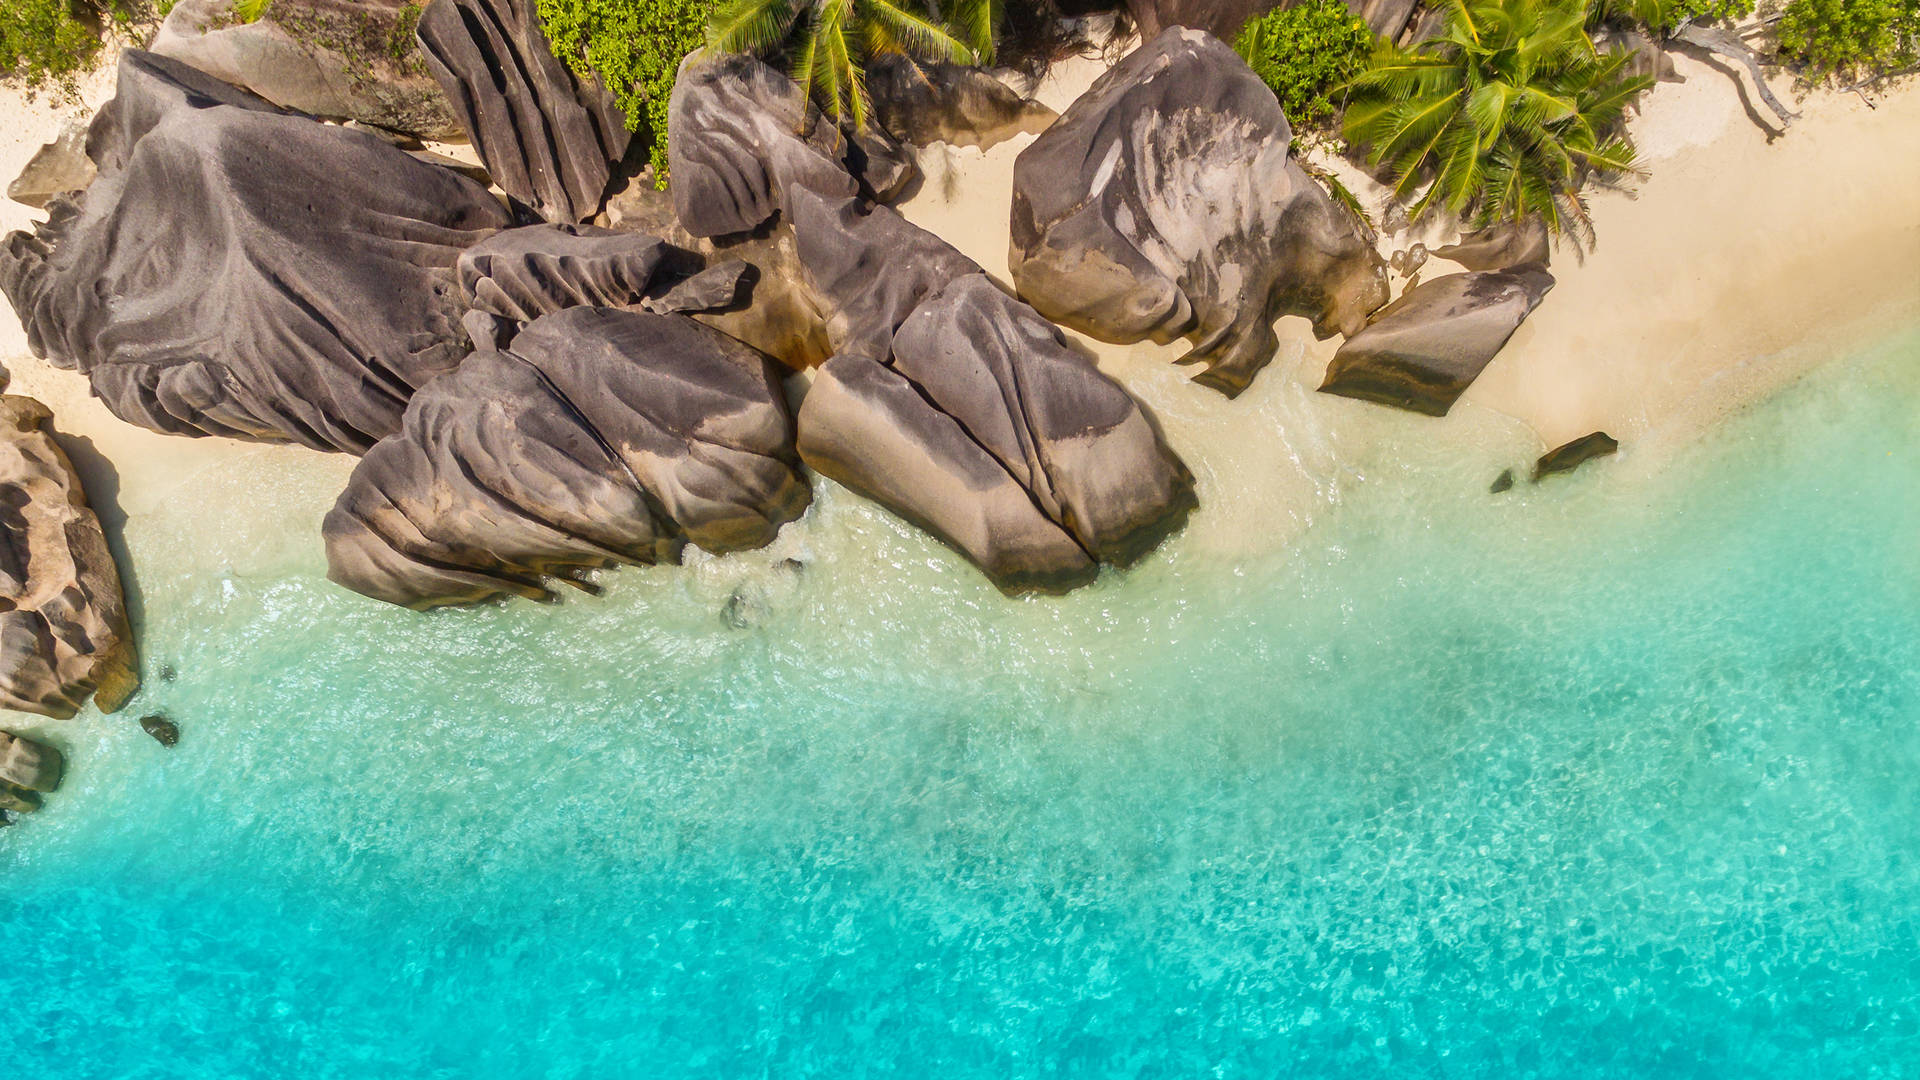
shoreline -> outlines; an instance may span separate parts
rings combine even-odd
[[[1674,55],[1685,82],[1656,86],[1630,124],[1647,175],[1626,191],[1595,191],[1590,201],[1597,242],[1584,256],[1562,243],[1550,266],[1559,283],[1447,417],[1438,420],[1315,393],[1339,340],[1315,341],[1301,318],[1280,320],[1280,355],[1236,401],[1187,382],[1188,370],[1172,364],[1186,344],[1110,346],[1067,332],[1152,410],[1199,480],[1202,507],[1172,550],[1233,554],[1287,544],[1376,466],[1401,458],[1460,458],[1493,474],[1591,430],[1610,432],[1637,473],[1655,472],[1686,444],[1821,364],[1920,319],[1920,191],[1898,164],[1920,161],[1920,79],[1890,87],[1871,110],[1857,95],[1818,90],[1797,103],[1804,116],[1784,135],[1771,140],[1741,109],[1746,88],[1715,67]],[[122,423],[90,395],[85,379],[29,356],[18,320],[0,316],[0,357],[13,374],[12,391],[47,403],[65,442],[86,444],[75,460],[105,522],[157,514],[183,492],[240,491],[232,475],[300,476],[302,486],[343,485],[354,460],[301,448],[160,435]],[[1013,159],[1035,137],[1023,134],[986,151],[937,145],[920,152],[925,181],[898,209],[972,257],[1005,285]],[[31,104],[18,88],[0,88],[0,174],[12,177],[74,106],[45,91]],[[1062,62],[1034,91],[1040,101],[1062,110],[1115,58],[1105,55]],[[1434,247],[1448,239],[1423,226],[1381,238],[1382,256],[1418,240]],[[96,105],[112,91],[111,58],[80,86],[87,105]],[[4,201],[0,231],[26,227],[37,212]],[[245,500],[208,501],[210,522],[249,512]],[[1436,257],[1426,264],[1424,281],[1459,268]],[[317,527],[301,543],[318,545]]]

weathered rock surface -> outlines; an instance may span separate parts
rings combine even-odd
[[[9,184],[7,195],[10,200],[42,209],[54,196],[86,188],[96,175],[96,169],[85,153],[90,117],[77,111],[66,119],[54,140],[42,146],[29,161],[21,173]]]
[[[539,318],[514,337],[509,351],[475,352],[455,373],[428,384],[409,405],[403,430],[368,452],[324,524],[330,578],[365,595],[414,608],[470,602],[507,594],[548,599],[543,577],[573,578],[585,568],[676,560],[685,542],[717,553],[762,546],[806,508],[811,496],[794,454],[792,424],[773,366],[764,357],[686,317],[582,307]]]
[[[57,790],[64,768],[62,755],[54,748],[8,732],[0,731],[0,782],[33,792],[50,793]]]
[[[62,718],[73,716],[91,694],[103,712],[115,711],[138,686],[137,665],[117,569],[98,520],[88,505],[78,475],[47,429],[51,413],[33,398],[0,395],[0,707]]]
[[[527,204],[549,222],[580,222],[592,218],[600,209],[615,167],[624,157],[633,137],[615,100],[597,80],[577,78],[553,53],[539,22],[534,0],[432,0],[419,22],[418,35],[427,66],[447,96],[493,179],[506,193]]]
[[[513,221],[505,207],[475,182],[419,161],[374,137],[278,110],[261,99],[165,58],[131,50],[122,56],[117,95],[95,120],[88,146],[102,173],[78,204],[56,199],[51,220],[34,235],[11,233],[0,251],[0,286],[20,313],[35,353],[89,375],[95,392],[122,419],[160,432],[294,442],[322,449],[361,452],[395,430],[414,389],[458,365],[466,350],[453,264],[461,251]]]
[[[902,54],[883,56],[868,67],[867,83],[876,122],[895,138],[912,145],[925,146],[936,142],[988,148],[1023,133],[1039,134],[1059,117],[1051,108],[1020,95],[1009,86],[979,68],[947,63],[918,63]]]
[[[1309,317],[1318,336],[1356,332],[1388,296],[1383,264],[1354,221],[1289,156],[1290,127],[1273,94],[1231,49],[1209,34],[1176,28],[1158,36],[1104,75],[1019,157],[1016,163],[1010,265],[1020,296],[1049,318],[1110,342],[1191,340],[1193,348],[1181,362],[1206,365],[1196,381],[1232,396],[1243,390],[1278,349],[1271,323],[1283,313]]]
[[[1554,279],[1542,266],[1534,265],[1512,270],[1449,275],[1421,284],[1381,311],[1365,330],[1353,336],[1335,353],[1321,391],[1388,405],[1443,417],[1553,286]]]
[[[1277,0],[1128,0],[1127,7],[1137,25],[1142,41],[1150,41],[1168,27],[1185,27],[1205,32],[1228,41],[1233,41],[1248,20],[1277,6]]]
[[[418,54],[414,33],[421,9],[413,0],[275,0],[255,22],[236,22],[232,0],[177,0],[149,48],[250,91],[280,106],[317,116],[354,120],[421,138],[443,140],[460,135],[461,128],[446,97]]]
[[[639,304],[658,314],[719,309],[735,305],[747,288],[748,266],[740,261],[703,269],[697,255],[649,235],[578,225],[527,226],[500,232],[463,252],[457,264],[462,295],[469,307],[485,313],[523,323],[563,309],[582,306],[618,307]]]
[[[799,448],[803,459],[818,472],[882,504],[959,551],[1006,592],[1062,592],[1092,580],[1102,562],[1126,566],[1181,527],[1195,503],[1191,477],[1132,397],[1068,347],[1058,331],[1026,306],[1005,295],[981,273],[959,277],[919,305],[893,338],[891,364],[858,351],[841,353],[821,368],[800,409]]]
[[[1431,253],[1475,271],[1503,270],[1532,264],[1547,265],[1551,254],[1550,240],[1545,225],[1537,219],[1530,219],[1525,222],[1495,225],[1463,236],[1459,243],[1434,249]]]
[[[1537,460],[1532,477],[1533,482],[1537,483],[1549,475],[1570,472],[1589,461],[1617,453],[1620,444],[1606,432],[1592,432],[1553,449]]]

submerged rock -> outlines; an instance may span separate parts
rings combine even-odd
[[[366,454],[324,525],[330,579],[367,595],[413,608],[470,602],[505,594],[550,599],[543,577],[572,581],[586,568],[676,560],[688,541],[716,553],[762,546],[805,509],[811,497],[793,450],[792,424],[774,369],[764,357],[686,317],[582,307],[542,317],[515,336],[509,350],[474,353],[458,370],[423,389],[409,405],[403,430]]]
[[[49,431],[50,411],[32,398],[0,395],[0,658],[0,707],[62,718],[73,716],[91,695],[102,712],[116,711],[138,686],[136,658],[117,569],[98,520],[89,507],[78,476]]]
[[[370,135],[317,123],[165,58],[131,50],[122,56],[117,94],[94,122],[89,148],[103,172],[79,203],[56,199],[51,220],[34,234],[10,233],[0,254],[0,286],[20,314],[35,353],[89,375],[95,392],[123,420],[161,432],[301,443],[321,449],[360,452],[396,429],[407,399],[418,386],[456,366],[466,350],[453,266],[460,251],[512,222],[505,206],[472,181],[422,162]]]
[[[1010,266],[1020,295],[1047,317],[1107,342],[1191,340],[1193,348],[1180,362],[1206,365],[1194,380],[1231,396],[1241,392],[1278,349],[1271,323],[1283,313],[1307,316],[1319,336],[1356,332],[1388,296],[1383,264],[1354,219],[1289,157],[1291,130],[1271,90],[1223,42],[1198,31],[1175,29],[1162,33],[1105,74],[1016,160]]]
[[[1346,341],[1335,354],[1320,391],[1390,405],[1434,416],[1444,416],[1552,287],[1555,279],[1538,265],[1512,270],[1449,275],[1421,284],[1381,311],[1367,328]]]
[[[592,218],[600,209],[616,164],[624,158],[633,136],[613,98],[597,80],[577,77],[554,53],[540,25],[534,0],[432,0],[419,22],[418,35],[428,68],[445,92],[491,176],[501,188],[551,222],[580,222]]]
[[[1619,448],[1618,442],[1605,432],[1592,432],[1553,449],[1537,460],[1532,478],[1536,484],[1549,475],[1569,472],[1590,460],[1615,454]]]
[[[172,748],[178,744],[180,733],[178,726],[172,721],[161,715],[155,714],[141,717],[139,722],[143,731],[164,747]]]
[[[1489,494],[1499,494],[1504,493],[1512,489],[1515,482],[1515,478],[1513,470],[1509,468],[1502,471],[1491,484],[1489,490]]]
[[[976,272],[956,279],[917,308],[893,337],[891,364],[861,352],[843,352],[822,368],[800,407],[800,455],[815,470],[882,504],[959,551],[1005,591],[1063,592],[1091,580],[1102,562],[1126,566],[1178,529],[1195,504],[1191,477],[1132,397],[1067,345],[1056,329]]]
[[[9,185],[6,196],[13,201],[43,209],[54,196],[84,189],[93,181],[97,171],[85,152],[90,119],[85,113],[75,113],[67,118],[54,140],[42,146],[29,161],[21,173]]]
[[[233,0],[176,0],[151,44],[150,51],[182,62],[289,109],[323,117],[348,119],[426,139],[442,140],[458,136],[461,129],[445,94],[429,73],[416,49],[415,28],[422,10],[414,0],[274,0],[251,22],[235,21]]]
[[[877,124],[896,139],[919,147],[942,141],[952,145],[988,148],[1021,134],[1040,134],[1059,117],[1051,108],[1019,94],[984,69],[949,63],[922,63],[900,54],[878,57],[868,68],[867,83]]]

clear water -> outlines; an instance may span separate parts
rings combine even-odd
[[[1900,1077],[1920,1074],[1920,339],[1828,368],[1652,470],[1628,456],[1495,499],[1482,463],[1384,454],[1359,465],[1310,532],[1234,559],[1183,547],[1066,600],[1005,602],[945,552],[853,500],[829,492],[797,542],[809,568],[784,575],[768,556],[609,576],[606,597],[415,618],[326,585],[311,532],[331,484],[247,480],[247,510],[222,539],[197,540],[224,497],[135,521],[150,683],[126,715],[39,726],[75,763],[46,812],[0,836],[0,1057],[13,1075],[60,1077]],[[163,752],[127,719],[162,708],[184,727],[183,745]],[[1411,447],[1426,420],[1392,418]]]

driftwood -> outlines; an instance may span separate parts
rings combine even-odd
[[[1735,60],[1745,65],[1750,73],[1760,97],[1779,119],[1783,129],[1800,116],[1785,107],[1769,88],[1755,55],[1737,36],[1723,29],[1704,27],[1690,23],[1683,23],[1672,32],[1673,39]]]

